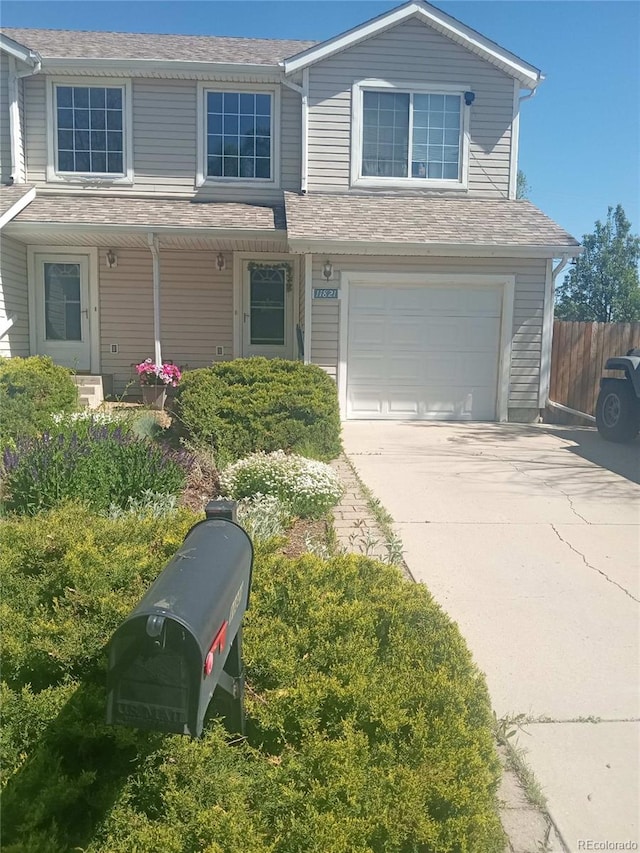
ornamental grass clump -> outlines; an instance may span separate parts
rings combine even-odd
[[[280,450],[272,453],[257,452],[228,466],[221,474],[220,483],[222,491],[231,498],[240,499],[258,495],[273,495],[280,499],[293,516],[304,518],[320,518],[341,499],[343,491],[338,475],[326,464],[293,454],[289,455]]]
[[[55,507],[63,501],[74,500],[82,502],[97,512],[105,513],[116,507],[127,510],[131,499],[140,499],[147,490],[165,494],[177,494],[184,485],[192,459],[191,454],[171,450],[165,446],[136,438],[126,425],[117,423],[100,424],[81,420],[74,424],[60,425],[57,432],[45,432],[39,437],[19,441],[13,449],[5,449],[2,460],[3,476],[2,509],[7,513],[32,514]]]

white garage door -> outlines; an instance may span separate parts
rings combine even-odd
[[[392,280],[387,285],[353,281],[349,287],[347,378],[347,417],[353,419],[363,418],[446,420],[495,420],[501,328],[502,287],[411,284],[394,284]]]

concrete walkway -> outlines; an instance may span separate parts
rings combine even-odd
[[[531,721],[519,743],[528,750],[528,760],[547,797],[552,818],[568,851],[617,848],[588,844],[639,843],[640,660],[640,442],[625,446],[606,445],[592,429],[516,425],[350,422],[344,425],[345,450],[364,481],[394,518],[411,574],[424,583],[459,625],[481,669],[485,672],[497,716],[525,714]]]

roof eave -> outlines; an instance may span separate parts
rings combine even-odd
[[[104,71],[104,72],[146,70],[153,70],[173,72],[198,72],[247,73],[254,74],[279,72],[280,68],[277,63],[270,64],[250,63],[209,62],[185,60],[177,60],[110,58],[82,58],[44,57],[43,66],[47,71],[58,72],[63,70],[76,71],[88,70],[93,73]]]
[[[301,70],[398,24],[410,18],[415,17],[440,30],[473,52],[480,55],[518,80],[526,88],[535,89],[545,77],[540,70],[438,9],[420,0],[411,1],[363,24],[284,60],[281,64],[286,74]]]
[[[5,34],[0,32],[0,49],[10,55],[26,64],[32,68],[37,68],[41,62],[41,57],[39,53],[16,41]]]
[[[208,236],[217,238],[260,239],[286,239],[286,233],[283,229],[269,228],[260,229],[219,227],[213,226],[184,226],[149,224],[83,223],[56,222],[49,220],[46,221],[33,221],[13,222],[7,232],[14,236],[27,236],[36,229],[40,232],[89,234],[94,233],[113,234],[130,232],[143,233],[153,232],[159,235],[194,237]]]
[[[331,240],[324,238],[311,238],[289,237],[288,242],[290,250],[294,253],[362,254],[383,256],[388,255],[400,256],[404,255],[450,257],[493,257],[558,258],[564,256],[574,257],[582,253],[582,247],[575,244],[555,245],[527,245],[471,243],[389,241]]]
[[[4,228],[19,213],[36,197],[36,187],[31,187],[26,193],[14,202],[0,217],[0,229]]]

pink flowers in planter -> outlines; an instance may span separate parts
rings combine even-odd
[[[166,362],[161,365],[154,364],[151,358],[148,358],[141,363],[136,365],[136,369],[139,379],[141,385],[154,385],[169,386],[176,387],[181,378],[181,372],[178,366],[170,362]]]

